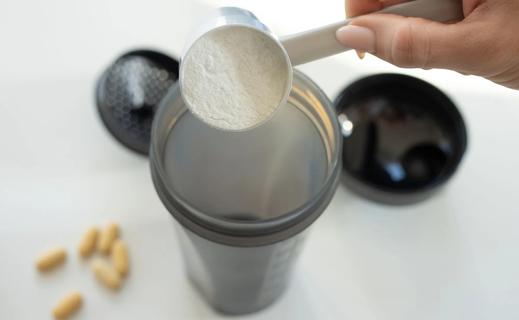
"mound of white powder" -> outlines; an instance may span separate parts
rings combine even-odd
[[[255,126],[267,120],[275,111],[284,97],[289,76],[287,62],[284,57],[283,53],[272,39],[256,30],[239,26],[212,30],[197,40],[188,51],[183,59],[181,68],[182,94],[191,111],[203,121],[210,125],[225,130],[244,130]]]

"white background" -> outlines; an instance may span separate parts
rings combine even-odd
[[[76,319],[223,319],[209,308],[185,278],[172,218],[162,206],[151,183],[147,159],[129,152],[112,139],[99,121],[93,100],[93,88],[99,74],[116,56],[131,48],[150,47],[179,56],[188,31],[211,5],[234,3],[251,9],[279,35],[335,21],[343,17],[343,3],[339,0],[299,1],[207,1],[53,0],[47,1],[1,0],[0,9],[0,319],[50,319],[50,310],[57,300],[70,290],[81,290],[86,302]],[[301,67],[333,98],[346,85],[360,76],[387,71],[402,72],[419,76],[440,87],[454,99],[465,116],[469,130],[469,150],[459,172],[439,195],[421,204],[407,207],[387,207],[371,203],[350,193],[340,186],[329,208],[314,226],[289,289],[275,305],[246,319],[519,319],[519,172],[519,94],[474,77],[465,77],[446,71],[399,70],[371,57],[359,62],[351,52]],[[115,294],[99,286],[94,280],[87,263],[78,259],[75,249],[80,234],[91,224],[102,224],[109,220],[119,221],[131,251],[132,271],[122,290]],[[46,275],[37,274],[33,265],[34,258],[42,249],[61,243],[69,248],[69,259],[63,267]]]

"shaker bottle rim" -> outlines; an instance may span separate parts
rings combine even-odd
[[[333,151],[329,160],[329,171],[319,191],[312,195],[310,199],[300,206],[280,216],[259,221],[239,221],[223,218],[216,218],[203,213],[185,200],[167,184],[166,172],[162,164],[161,142],[158,138],[162,133],[159,121],[164,115],[166,105],[160,106],[152,128],[152,140],[150,150],[150,162],[152,179],[155,185],[157,192],[163,203],[180,224],[203,237],[212,241],[233,246],[254,246],[265,245],[281,241],[302,231],[320,216],[330,201],[337,187],[341,170],[341,162],[339,158],[342,152],[342,141],[335,114],[330,101],[318,86],[300,71],[294,70],[294,85],[298,83],[306,87],[318,99],[331,123],[331,134],[333,134]],[[176,84],[167,95],[179,95],[179,88]],[[167,128],[171,130],[171,125]]]

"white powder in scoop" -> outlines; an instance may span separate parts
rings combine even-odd
[[[282,52],[273,39],[258,31],[245,27],[235,26],[211,31],[197,40],[188,51],[183,60],[181,69],[182,87],[182,95],[193,113],[208,124],[224,130],[243,130],[256,126],[269,118],[274,112],[284,97],[289,76],[287,62]]]

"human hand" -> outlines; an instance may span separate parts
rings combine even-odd
[[[444,24],[418,18],[409,18],[387,14],[376,14],[360,16],[405,1],[401,0],[346,0],[346,11],[349,16],[355,17],[351,24],[337,31],[337,39],[344,45],[357,50],[371,53],[382,59],[401,67],[421,68],[426,69],[437,68],[450,69],[461,73],[481,76],[507,87],[519,89],[519,0],[463,0],[464,20],[456,23]]]

